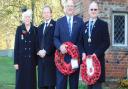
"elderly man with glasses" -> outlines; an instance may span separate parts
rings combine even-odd
[[[109,34],[108,29],[108,24],[104,21],[98,18],[98,14],[99,10],[98,5],[97,3],[93,1],[89,6],[89,13],[90,17],[88,21],[84,23],[84,28],[81,33],[80,36],[79,40],[81,48],[82,46],[83,48],[83,52],[81,53],[88,55],[97,56],[99,61],[101,65],[101,74],[99,78],[96,82],[95,84],[89,85],[88,84],[88,89],[102,89],[102,82],[106,81],[105,80],[105,60],[104,55],[105,57],[105,52],[108,48],[110,44]]]

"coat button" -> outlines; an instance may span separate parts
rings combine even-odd
[[[27,50],[27,48],[24,49]]]
[[[25,39],[25,44],[27,42]]]
[[[30,40],[29,43],[31,42]]]
[[[31,55],[29,55],[29,58],[31,58]]]
[[[31,50],[31,48],[28,49]]]

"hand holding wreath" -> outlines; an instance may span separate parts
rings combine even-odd
[[[91,55],[87,55],[83,54],[83,58],[82,59],[83,61],[81,65],[81,75],[82,79],[87,85],[91,85],[95,83],[97,83],[95,82],[99,79],[101,72],[101,66],[99,61],[96,55],[95,54]]]
[[[65,75],[69,75],[75,72],[74,68],[77,66],[77,61],[79,63],[80,62],[78,50],[76,46],[74,46],[74,44],[70,42],[65,42],[65,44],[64,42],[60,48],[60,51],[56,50],[55,55],[55,61],[56,67],[57,67],[59,71]],[[69,54],[72,58],[70,63],[67,63],[64,61],[65,53]],[[72,66],[72,62],[74,64],[76,64],[76,66]]]

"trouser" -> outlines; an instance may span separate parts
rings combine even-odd
[[[89,85],[88,84],[87,89],[102,89],[102,83],[96,83],[93,85]]]
[[[76,72],[68,76],[63,75],[60,71],[57,70],[56,74],[57,76],[56,85],[56,89],[67,89],[67,81],[69,84],[69,89],[78,89],[79,75],[79,68]],[[68,82],[68,80],[69,80],[69,81]]]
[[[41,87],[38,89],[55,89],[55,86],[46,86],[45,87]]]

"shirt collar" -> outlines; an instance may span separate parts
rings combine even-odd
[[[73,18],[73,16],[71,16],[66,15],[68,21],[69,20],[70,16],[72,20]]]
[[[93,24],[96,22],[97,18],[96,19],[90,18],[89,20],[90,22],[93,21]]]
[[[50,21],[51,21],[51,19],[49,20],[44,22],[49,24],[46,24],[49,25]]]

